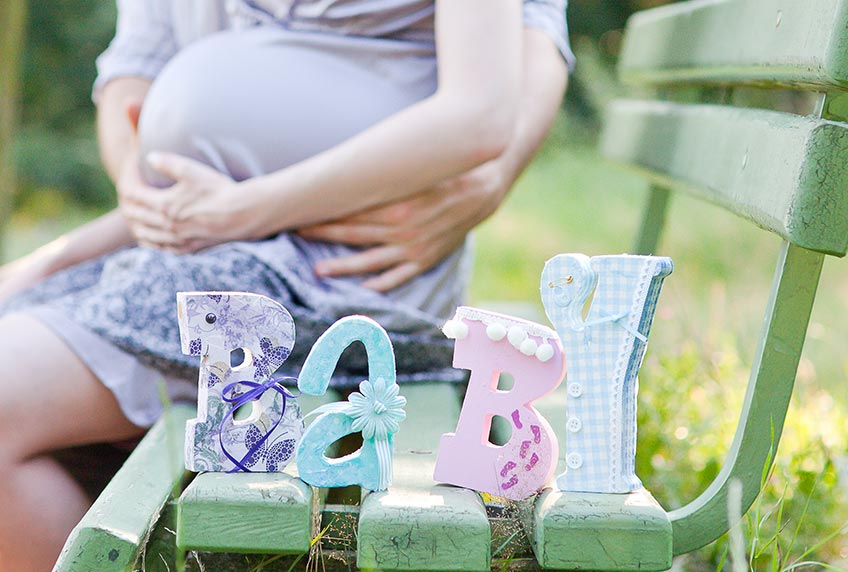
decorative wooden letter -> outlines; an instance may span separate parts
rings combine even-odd
[[[554,331],[539,324],[473,308],[459,307],[454,318],[444,326],[445,335],[456,340],[453,367],[472,370],[456,431],[442,436],[434,474],[436,480],[516,500],[529,497],[542,488],[552,476],[556,466],[558,449],[556,436],[547,422],[531,405],[533,401],[553,391],[562,380],[565,368],[561,347]],[[512,437],[501,447],[488,442],[492,419],[496,414],[511,421]],[[503,371],[512,374],[515,386],[509,391],[497,390],[499,376]]]
[[[303,420],[296,400],[271,376],[289,355],[294,343],[295,331],[292,318],[283,306],[264,296],[245,293],[194,292],[177,294],[179,325],[183,353],[201,357],[198,397],[198,416],[186,424],[186,468],[192,471],[247,471],[270,472],[281,471],[294,455],[297,443],[303,432]],[[243,420],[235,420],[236,410],[252,403],[252,412]],[[236,350],[243,350],[243,362],[235,366],[231,366],[231,353]]]
[[[351,394],[348,401],[325,405],[310,413],[320,415],[307,429],[297,450],[297,465],[300,478],[313,486],[330,487],[358,485],[371,490],[384,490],[391,484],[393,435],[398,429],[398,423],[405,418],[404,406],[407,399],[398,395],[393,347],[385,330],[371,319],[361,316],[349,316],[337,321],[319,338],[306,359],[297,385],[304,394],[321,395],[326,392],[333,372],[343,351],[355,341],[363,342],[368,356],[369,379],[359,384],[360,391]],[[340,459],[329,459],[323,454],[329,445],[348,434],[362,431],[363,445],[359,450]]]
[[[546,313],[558,332],[568,359],[566,422],[566,471],[557,478],[558,489],[566,491],[626,493],[642,486],[635,473],[637,376],[644,354],[657,300],[664,279],[673,269],[672,260],[665,257],[618,255],[589,258],[581,254],[561,254],[548,261],[542,273],[541,292]],[[594,295],[586,320],[582,314],[585,303],[594,290]]]

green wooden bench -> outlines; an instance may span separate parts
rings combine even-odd
[[[681,554],[708,544],[728,529],[727,498],[730,482],[737,478],[743,485],[742,510],[747,510],[758,495],[763,468],[770,463],[781,434],[825,254],[844,256],[848,247],[848,61],[848,2],[837,0],[786,2],[778,0],[728,0],[709,2],[686,2],[637,14],[629,22],[618,72],[625,83],[655,95],[649,100],[616,100],[609,112],[601,145],[602,155],[644,175],[653,183],[636,252],[656,252],[670,192],[683,192],[721,206],[782,238],[774,276],[739,424],[726,461],[712,485],[692,503],[669,514],[674,532],[674,554]],[[731,106],[735,92],[751,87],[759,90],[787,90],[818,93],[815,113],[803,116],[766,108]]]
[[[528,568],[591,570],[668,570],[672,557],[708,544],[728,530],[727,497],[732,479],[742,483],[744,511],[758,496],[763,469],[771,462],[783,425],[824,255],[845,255],[848,236],[848,124],[848,9],[848,0],[785,2],[778,0],[698,0],[638,13],[629,22],[620,65],[621,80],[645,93],[645,99],[614,101],[603,133],[601,151],[607,159],[640,173],[653,183],[636,252],[655,253],[671,192],[684,192],[720,205],[783,239],[737,433],[720,474],[702,495],[682,509],[667,512],[644,490],[627,495],[574,494],[547,490],[534,500],[506,505],[471,491],[433,483],[432,470],[440,434],[454,429],[462,398],[453,387],[435,384],[404,386],[409,416],[396,438],[395,481],[386,493],[355,492],[346,496],[305,486],[295,475],[186,475],[181,466],[182,423],[191,412],[175,408],[150,432],[68,540],[56,571],[203,570],[287,570],[321,562],[328,568],[350,569],[483,571],[519,563]],[[809,116],[730,104],[734,88],[747,87],[821,92],[817,114]],[[537,404],[565,443],[563,388]]]

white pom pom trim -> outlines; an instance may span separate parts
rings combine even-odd
[[[554,353],[554,349],[552,345],[546,342],[538,347],[535,353],[537,359],[542,362],[547,362],[553,357]]]
[[[524,355],[531,356],[536,354],[537,348],[537,343],[533,339],[527,338],[520,345],[520,350]]]
[[[450,339],[463,339],[467,337],[469,332],[469,326],[460,320],[452,320],[447,321],[442,328],[442,330],[445,336]]]
[[[442,330],[445,336],[450,339],[456,339],[455,330],[455,320],[449,320],[443,325]]]
[[[509,341],[515,348],[519,348],[522,343],[527,337],[527,333],[525,329],[520,326],[516,325],[509,328],[507,336]]]
[[[469,326],[464,322],[460,320],[456,320],[454,323],[454,331],[456,339],[465,339],[469,334]]]
[[[486,329],[486,333],[489,339],[493,341],[499,341],[503,339],[507,334],[507,329],[503,324],[497,323],[490,323]]]

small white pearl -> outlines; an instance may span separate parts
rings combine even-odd
[[[469,331],[469,326],[464,322],[460,320],[456,320],[454,323],[454,333],[456,339],[464,339],[468,337]]]
[[[446,322],[442,328],[442,330],[445,336],[450,339],[465,339],[469,333],[469,326],[460,320],[452,319]]]
[[[520,346],[520,350],[524,355],[531,356],[535,354],[537,350],[537,343],[533,339],[527,338],[522,342]]]
[[[521,326],[515,325],[509,328],[507,336],[509,341],[514,347],[519,348],[522,342],[527,338],[527,333]]]
[[[442,330],[445,336],[450,339],[456,339],[456,322],[453,320],[449,320],[443,325]]]
[[[536,358],[542,362],[546,362],[552,358],[554,354],[554,349],[552,345],[548,343],[544,343],[540,345],[536,351]]]
[[[488,325],[486,331],[488,338],[494,341],[499,341],[503,339],[506,335],[507,331],[504,325],[499,323],[493,323]]]

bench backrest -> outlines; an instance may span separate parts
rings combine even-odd
[[[661,186],[688,192],[718,204],[806,249],[843,256],[848,248],[848,125],[839,121],[846,100],[839,98],[848,87],[848,2],[841,0],[819,0],[808,2],[784,2],[777,0],[701,0],[670,5],[634,15],[629,22],[620,63],[620,78],[629,85],[663,95],[662,101],[617,101],[612,105],[602,143],[602,152],[608,158],[635,167]],[[823,104],[817,116],[803,116],[771,110],[675,101],[681,99],[714,99],[715,87],[753,86],[764,88],[786,88],[822,92]]]

